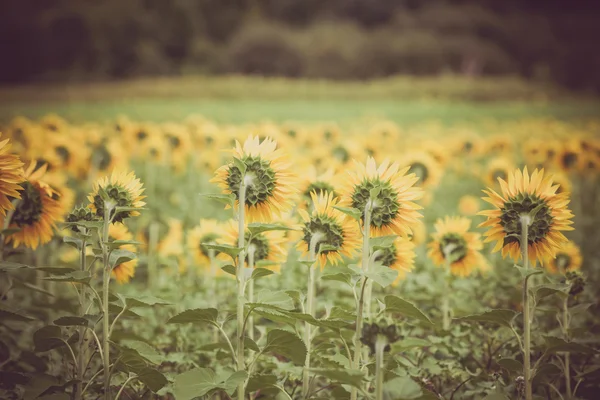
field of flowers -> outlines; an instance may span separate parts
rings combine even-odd
[[[0,127],[0,399],[33,399],[413,399],[593,399],[600,390],[599,318],[600,242],[600,120],[590,118],[575,121],[547,118],[489,119],[478,124],[421,122],[406,126],[378,117],[347,124],[304,122],[219,122],[200,115],[156,123],[124,117],[104,121],[70,121],[52,113],[35,119],[16,117]]]

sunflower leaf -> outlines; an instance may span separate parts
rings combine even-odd
[[[252,273],[250,279],[258,280],[259,279],[273,274],[275,273],[271,270],[264,268],[255,268]]]
[[[5,229],[1,229],[0,232],[0,236],[2,236],[6,237],[18,232],[22,229],[18,228],[7,228]]]
[[[546,297],[553,295],[557,295],[563,299],[568,295],[569,285],[563,284],[549,284],[547,285],[541,285],[535,288],[535,296],[536,300],[540,300]]]
[[[279,224],[255,223],[249,223],[247,228],[251,235],[254,235],[269,231],[284,231],[295,230],[285,225]]]
[[[122,249],[115,249],[110,252],[109,258],[109,265],[113,268],[119,265],[137,258],[136,254],[128,250]]]
[[[384,397],[387,398],[399,400],[406,400],[419,399],[423,394],[421,387],[414,380],[407,376],[402,377],[397,377],[385,382],[383,387]]]
[[[578,343],[572,342],[568,342],[561,338],[552,336],[543,336],[544,341],[546,346],[546,352],[550,353],[563,352],[585,353],[590,354],[594,354],[595,352],[592,348]]]
[[[0,271],[9,271],[21,269],[31,269],[35,268],[35,267],[24,264],[13,262],[5,261],[1,261],[0,264]]]
[[[523,369],[523,364],[520,362],[514,359],[507,358],[503,358],[499,360],[498,359],[497,363],[499,366],[511,372],[522,373]]]
[[[235,157],[233,159],[234,166],[238,168],[242,177],[244,176],[247,170],[247,166],[245,162]]]
[[[243,249],[244,248],[241,248],[229,245],[210,243],[202,243],[202,247],[203,245],[208,250],[215,250],[215,252],[223,253],[228,255],[233,259],[235,259]]]
[[[294,333],[280,329],[273,329],[267,333],[267,342],[263,350],[264,353],[273,353],[278,354],[290,359],[294,363],[298,365],[302,365],[304,364],[307,352],[304,342]]]
[[[66,340],[63,339],[62,331],[60,327],[55,325],[48,325],[39,329],[34,333],[33,338],[36,352],[44,352],[67,345],[65,343],[71,344],[77,341],[79,337],[79,335],[77,331]]]
[[[231,275],[236,276],[236,267],[233,265],[230,264],[223,266],[221,269],[225,272]]]
[[[370,244],[371,248],[373,251],[389,249],[394,243],[394,242],[398,236],[396,235],[387,235],[389,236],[385,236],[370,238]]]
[[[4,321],[8,321],[10,320],[15,321],[26,322],[35,321],[35,319],[30,317],[11,310],[7,308],[6,307],[6,306],[0,303],[0,320],[4,322]]]
[[[233,373],[226,377],[223,375],[219,376],[212,370],[208,368],[196,368],[174,377],[173,391],[177,400],[191,400],[210,393],[217,390],[224,390],[231,396],[235,391],[239,383],[243,382],[247,377],[246,371],[238,371]]]
[[[361,210],[355,208],[347,207],[334,206],[332,207],[358,221],[361,217],[362,219],[362,214]]]
[[[311,368],[310,372],[316,375],[322,376],[340,384],[349,385],[357,388],[362,391],[362,384],[365,377],[364,373],[362,371],[354,369],[334,369],[326,368]]]
[[[544,273],[544,270],[540,269],[532,268],[525,268],[515,264],[514,267],[518,269],[521,274],[522,278],[527,278],[530,276]]]
[[[52,281],[65,282],[72,282],[76,283],[89,284],[91,279],[91,275],[89,271],[76,270],[65,275],[45,277],[44,280]]]
[[[380,264],[375,264],[369,271],[365,272],[365,276],[372,280],[384,288],[388,286],[394,282],[398,275],[398,271],[382,265]]]
[[[169,383],[166,377],[156,369],[147,367],[142,370],[137,374],[137,378],[149,388],[152,392],[157,393],[161,389]]]
[[[480,314],[474,314],[456,318],[454,319],[458,321],[477,322],[490,322],[499,324],[511,328],[511,323],[514,318],[518,313],[515,311],[507,309],[493,309]]]
[[[420,310],[413,304],[399,297],[392,295],[387,295],[384,300],[386,308],[386,312],[396,313],[401,314],[405,316],[414,318],[426,323],[433,325],[432,321]]]
[[[200,196],[212,200],[222,203],[226,205],[233,206],[235,200],[235,196],[232,194],[200,194]]]
[[[412,337],[407,337],[395,343],[391,346],[392,352],[396,353],[399,352],[403,352],[409,349],[416,348],[427,347],[433,344],[431,342],[420,338]]]
[[[206,323],[214,325],[218,324],[217,320],[218,318],[218,310],[214,308],[209,308],[205,309],[192,309],[184,311],[170,318],[167,322],[168,324],[197,323]]]

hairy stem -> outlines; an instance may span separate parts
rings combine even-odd
[[[238,248],[242,249],[239,254],[237,270],[237,283],[238,287],[237,306],[237,371],[245,371],[244,346],[244,340],[245,336],[244,327],[244,307],[245,285],[244,269],[245,263],[245,253],[243,249],[245,245],[245,205],[246,185],[245,178],[241,179],[238,197],[239,204],[238,207]],[[237,395],[238,400],[244,400],[245,396],[245,380],[238,384]]]
[[[528,286],[528,277],[526,276],[524,280],[523,289],[523,314],[524,336],[524,352],[523,356],[524,360],[525,400],[532,400],[531,364],[531,328],[530,305]],[[528,250],[528,228],[530,221],[530,216],[521,216],[521,238],[520,242],[523,260],[523,264],[526,271],[529,269]]]
[[[102,302],[103,312],[103,336],[102,340],[103,344],[104,366],[104,396],[106,400],[110,400],[110,371],[109,366],[110,360],[109,351],[110,353],[109,344],[109,286],[111,275],[110,277],[111,272],[109,262],[109,253],[108,242],[109,238],[110,214],[111,210],[105,202],[104,211],[104,219],[101,245],[103,254],[103,298]]]
[[[315,290],[315,279],[316,269],[315,265],[316,261],[316,249],[319,242],[322,238],[322,234],[316,233],[312,236],[309,248],[309,259],[314,262],[309,268],[306,304],[305,312],[313,317],[315,316],[314,304]],[[312,325],[305,321],[305,343],[307,351],[303,375],[302,398],[307,399],[310,393],[310,374],[309,372],[311,360]]]
[[[376,370],[376,384],[375,388],[376,396],[376,400],[383,400],[384,370],[384,351],[386,346],[388,342],[386,337],[382,335],[377,335],[375,346]]]
[[[565,376],[566,396],[566,400],[571,400],[573,395],[571,383],[570,368],[570,353],[565,351],[564,358],[564,372]],[[563,303],[562,317],[563,319],[562,323],[564,338],[567,341],[569,341],[569,334],[568,330],[570,321],[569,322],[568,294]]]
[[[251,243],[248,247],[248,268],[254,269],[255,262],[254,257],[256,248]],[[250,313],[248,320],[248,335],[250,339],[254,340],[254,317]],[[251,304],[254,300],[254,278],[248,282],[248,300]]]
[[[78,380],[75,387],[75,399],[81,399],[82,395],[83,383],[86,368],[85,363],[85,345],[86,327],[80,327],[79,330],[78,353],[78,367],[76,379]],[[80,308],[80,316],[84,316],[86,312],[86,290],[85,285],[81,285],[80,289],[78,293]],[[82,240],[80,252],[80,271],[86,271],[86,247],[87,245],[86,240]]]

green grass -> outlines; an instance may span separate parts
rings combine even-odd
[[[536,85],[511,78],[482,79],[478,80],[457,77],[419,78],[403,77],[365,82],[341,82],[229,77],[223,78],[186,77],[178,78],[143,79],[116,83],[53,85],[32,85],[0,89],[0,122],[5,122],[18,115],[36,119],[48,113],[56,113],[74,122],[111,120],[122,114],[135,119],[156,121],[179,120],[193,114],[200,114],[220,122],[236,123],[261,120],[331,121],[348,122],[371,117],[386,118],[404,125],[434,120],[446,124],[481,121],[486,119],[507,120],[529,117],[549,117],[572,120],[593,118],[600,114],[600,100],[587,97],[577,97],[553,87]]]

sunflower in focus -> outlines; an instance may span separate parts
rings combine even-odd
[[[24,181],[23,170],[23,165],[18,156],[10,153],[11,149],[11,145],[9,143],[9,139],[6,139],[0,142],[0,215],[6,217],[6,210],[13,210],[14,206],[12,203],[12,199],[20,199],[19,191],[22,189],[19,184]]]
[[[398,275],[392,285],[397,285],[414,267],[414,260],[416,256],[415,251],[415,244],[407,238],[396,236],[391,246],[387,248],[375,251],[374,256],[374,261],[392,269],[398,271]]]
[[[448,261],[452,275],[463,277],[470,275],[474,270],[485,270],[489,269],[489,264],[479,251],[483,248],[479,233],[469,232],[471,223],[470,219],[462,217],[447,217],[443,219],[438,219],[434,225],[436,232],[432,234],[432,240],[428,246],[428,255],[435,265],[439,267],[444,267]]]
[[[223,223],[213,219],[202,219],[197,227],[195,227],[188,233],[186,243],[187,249],[192,253],[194,260],[197,265],[202,267],[209,266],[211,262],[210,257],[210,251],[206,248],[205,244],[217,244],[217,241],[222,238],[224,228]],[[219,254],[215,252],[214,256],[219,256]]]
[[[247,222],[267,222],[293,208],[294,204],[293,198],[297,191],[294,180],[290,171],[290,165],[282,151],[276,149],[277,143],[268,137],[261,142],[257,136],[251,136],[245,141],[243,147],[237,140],[233,153],[234,157],[244,163],[246,170],[244,174],[234,162],[221,166],[216,172],[216,176],[210,181],[216,183],[228,194],[233,193],[236,198],[236,208],[238,204],[240,185],[243,179],[246,187],[245,206]]]
[[[370,232],[371,236],[384,236],[393,234],[404,236],[411,234],[413,228],[421,216],[418,210],[423,208],[412,201],[423,198],[424,193],[422,189],[415,185],[419,179],[415,174],[405,175],[410,167],[400,170],[397,162],[392,164],[386,159],[378,168],[373,158],[368,156],[366,166],[355,161],[355,167],[353,171],[349,171],[349,179],[345,182],[345,186],[341,193],[340,205],[346,207],[352,207],[361,211],[361,219],[364,224],[365,210],[368,202],[372,209],[371,215]],[[371,200],[371,190],[379,188],[379,193]]]
[[[17,247],[22,243],[27,247],[34,249],[40,244],[44,244],[50,241],[53,235],[53,230],[57,221],[59,221],[64,213],[59,200],[59,196],[47,183],[41,180],[46,172],[46,165],[35,170],[36,162],[31,162],[24,175],[26,180],[22,185],[23,190],[20,193],[21,198],[16,205],[10,220],[9,228],[19,230],[8,236],[6,242],[13,241],[13,247]],[[0,220],[1,225],[5,223],[4,215]]]
[[[361,240],[355,224],[346,215],[334,208],[338,204],[338,200],[329,192],[323,192],[319,194],[312,192],[311,197],[313,205],[311,214],[302,209],[298,210],[302,220],[302,237],[296,248],[305,255],[309,255],[311,242],[314,242],[318,262],[322,269],[327,262],[335,264],[342,260],[342,256],[351,257],[354,251],[360,246]],[[328,248],[321,250],[322,246],[328,246]]]
[[[89,206],[100,218],[104,218],[105,204],[108,203],[113,207],[126,207],[138,209],[145,205],[142,185],[139,179],[135,177],[134,171],[129,173],[113,171],[111,175],[99,179],[94,183],[92,193],[87,197],[91,204]],[[120,222],[129,217],[138,216],[139,212],[135,210],[123,211],[117,212],[113,209],[110,216],[111,222]]]
[[[116,280],[120,284],[129,282],[132,277],[134,276],[135,270],[138,264],[138,258],[116,265],[112,270],[112,275]],[[109,238],[114,241],[118,240],[125,241],[132,241],[133,237],[124,224],[119,223],[115,224],[111,224],[109,228]],[[119,249],[135,252],[135,246],[132,244],[124,244],[119,246]]]
[[[544,176],[544,170],[535,170],[530,176],[526,168],[522,171],[518,169],[508,175],[508,181],[499,178],[501,195],[491,189],[484,190],[488,197],[482,199],[496,207],[491,210],[482,211],[477,214],[485,216],[489,219],[478,226],[490,228],[485,234],[485,242],[497,241],[493,252],[501,250],[503,257],[509,256],[517,262],[521,257],[521,247],[520,242],[522,217],[527,216],[531,219],[528,228],[528,254],[531,262],[554,257],[556,250],[567,240],[561,231],[573,230],[571,219],[573,215],[567,207],[569,200],[569,194],[565,192],[557,194],[558,185],[554,184],[551,176]]]
[[[582,257],[580,249],[573,241],[569,240],[562,244],[556,251],[556,257],[548,259],[543,262],[543,266],[551,273],[561,273],[563,274],[567,272],[579,270],[582,264]]]

